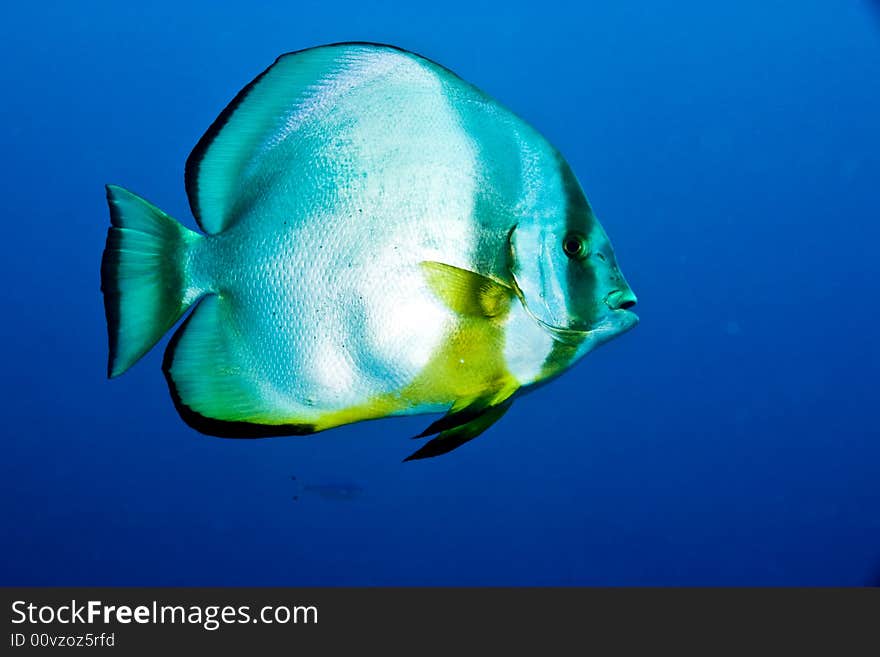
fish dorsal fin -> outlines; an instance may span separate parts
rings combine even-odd
[[[500,319],[506,316],[515,293],[513,289],[502,283],[486,276],[464,269],[438,262],[425,261],[421,264],[430,288],[449,308],[460,315],[468,317],[481,317],[489,319]]]
[[[398,84],[408,85],[415,93],[432,78],[427,69],[437,66],[420,57],[390,46],[361,43],[341,43],[285,54],[238,93],[205,133],[188,158],[185,173],[187,193],[194,216],[205,233],[216,234],[234,223],[241,212],[261,201],[260,190],[276,176],[314,177],[316,164],[328,158],[322,147],[332,144],[339,126],[350,125],[361,113],[373,110],[368,100],[385,92],[392,94]]]

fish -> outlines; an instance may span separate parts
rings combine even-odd
[[[292,476],[291,478],[295,483],[295,493],[292,500],[296,501],[306,495],[314,495],[328,501],[344,502],[353,501],[362,495],[364,490],[360,485],[353,483],[339,482],[305,483]]]
[[[185,189],[199,231],[191,230],[143,198],[118,185],[105,186],[111,218],[100,270],[109,342],[108,376],[115,379],[138,361],[191,309],[166,346],[162,367],[176,411],[189,426],[207,435],[235,438],[306,435],[357,422],[401,415],[443,414],[415,438],[431,438],[404,461],[443,455],[476,438],[501,419],[517,397],[557,377],[595,348],[637,325],[636,296],[622,275],[609,241],[568,162],[538,131],[494,99],[438,63],[393,45],[354,42],[319,46],[282,55],[236,95],[200,139],[185,163]]]

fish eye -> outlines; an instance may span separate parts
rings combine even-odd
[[[585,236],[579,233],[569,233],[563,238],[562,245],[563,250],[569,258],[580,259],[584,259],[587,254],[587,241]]]

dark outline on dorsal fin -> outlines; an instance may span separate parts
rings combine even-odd
[[[202,231],[206,232],[201,219],[201,211],[198,204],[198,182],[200,165],[209,147],[226,125],[234,113],[247,97],[254,86],[282,59],[318,49],[352,46],[369,46],[394,50],[423,59],[466,82],[451,70],[432,60],[419,54],[394,45],[364,41],[352,41],[320,45],[285,53],[277,57],[272,64],[255,77],[251,82],[244,86],[219,114],[199,140],[187,158],[185,165],[184,179],[186,191],[192,214]]]
[[[184,179],[186,191],[192,213],[201,230],[208,233],[202,223],[198,198],[198,182],[200,165],[209,147],[225,126],[233,114],[249,94],[251,90],[271,69],[278,61],[280,57],[237,93],[233,99],[219,114],[199,140],[187,158],[185,165]]]
[[[202,415],[185,404],[179,394],[170,372],[177,346],[189,322],[198,308],[198,304],[177,329],[168,344],[164,354],[162,368],[175,408],[185,423],[202,434],[223,438],[249,439],[288,436],[300,436],[316,433],[314,425],[304,424],[265,425],[242,421],[226,421]]]

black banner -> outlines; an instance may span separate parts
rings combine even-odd
[[[404,648],[411,652],[449,650],[468,655],[476,647],[545,655],[613,649],[613,652],[691,646],[711,651],[721,648],[765,649],[772,646],[789,650],[800,644],[812,650],[876,653],[876,637],[880,624],[880,589],[722,589],[452,588],[425,589],[197,588],[6,588],[2,590],[6,634],[2,653],[11,655],[39,649],[74,648],[119,654],[187,650],[251,650],[337,654],[344,650]]]

